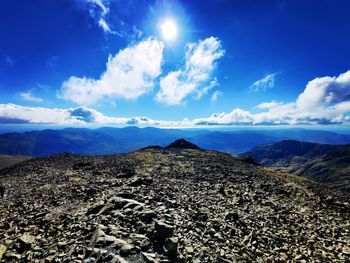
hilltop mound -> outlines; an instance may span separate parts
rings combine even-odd
[[[166,145],[166,149],[201,149],[198,146],[184,139],[180,139],[176,140],[167,146]]]
[[[101,156],[88,156],[61,154],[26,161],[0,171],[0,180],[5,189],[5,196],[0,201],[0,261],[7,262],[26,262],[44,260],[48,262],[260,262],[284,262],[288,261],[315,262],[346,261],[350,253],[350,208],[347,195],[322,188],[316,183],[299,177],[279,173],[254,165],[220,152],[188,149],[179,147],[174,150],[156,148],[119,155]]]

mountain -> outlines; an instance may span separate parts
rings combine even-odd
[[[303,140],[312,142],[334,144],[339,144],[350,143],[350,135],[342,134],[326,131],[319,131],[298,129],[270,130],[243,130],[227,131],[188,129],[161,129],[148,127],[144,128],[131,127],[121,128],[104,127],[96,129],[76,128],[69,128],[58,130],[47,129],[20,133],[10,133],[0,134],[0,154],[11,155],[40,156],[64,152],[94,155],[121,153],[129,152],[150,145],[157,145],[164,146],[177,139],[184,138],[205,149],[209,149],[227,152],[233,154],[239,154],[249,150],[255,146],[262,144],[267,144],[277,142],[286,139],[297,139],[304,138]]]
[[[154,262],[281,262],[291,261],[310,262],[345,262],[350,256],[350,237],[346,228],[350,223],[350,212],[349,195],[329,189],[304,178],[273,171],[221,152],[203,150],[185,140],[179,140],[166,147],[152,146],[128,154],[95,156],[88,156],[64,153],[25,161],[0,170],[0,183],[5,194],[0,200],[0,261],[5,262]]]
[[[337,188],[350,193],[350,144],[346,145],[334,145],[310,143],[291,140],[286,140],[272,144],[257,146],[251,150],[243,154],[251,157],[258,162],[263,165],[275,168],[279,170],[298,175],[301,175],[310,179],[320,182],[329,186]]]

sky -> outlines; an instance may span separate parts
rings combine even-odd
[[[350,125],[350,21],[348,17],[350,2],[346,0],[289,0],[277,0],[255,1],[250,0],[184,1],[67,0],[1,0],[0,5],[0,124],[107,124],[170,127],[178,127],[248,125],[256,126],[265,125],[277,126],[286,125]]]

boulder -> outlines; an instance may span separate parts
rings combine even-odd
[[[23,235],[17,239],[15,244],[16,250],[19,253],[24,253],[26,251],[31,249],[33,244],[35,240],[35,237],[31,235],[27,234],[25,234]]]
[[[165,253],[170,257],[176,257],[178,254],[178,238],[174,237],[172,238],[167,238],[164,242],[163,248]]]
[[[167,238],[169,238],[173,236],[174,231],[174,227],[164,222],[160,221],[156,221],[155,223],[154,236],[153,236],[155,240],[159,241],[163,241]]]

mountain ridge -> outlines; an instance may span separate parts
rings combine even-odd
[[[257,146],[242,155],[245,156],[250,156],[260,164],[293,174],[300,175],[347,192],[350,192],[350,144],[342,145],[332,145],[304,142],[289,140],[285,140],[277,143]]]

